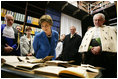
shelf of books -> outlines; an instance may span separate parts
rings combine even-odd
[[[36,26],[34,27],[39,27],[38,21],[39,23],[39,18],[31,17],[32,16],[27,16],[27,23],[25,24],[30,24],[31,26],[31,24]]]
[[[6,14],[11,14],[14,18],[14,22],[13,27],[16,28],[16,26],[22,26],[20,27],[24,28],[23,23],[24,23],[25,15],[17,12],[15,12],[2,8],[1,11],[1,24],[5,24],[4,18]],[[30,26],[32,29],[32,35],[36,35],[34,34],[37,33],[41,31],[40,27],[38,26],[39,24],[38,23],[39,19],[34,17],[28,16],[27,15],[27,20],[25,28],[28,26]],[[23,33],[23,28],[21,32]]]
[[[58,32],[59,34],[60,32],[60,24],[61,16],[61,12],[59,12],[51,8],[47,8],[46,10],[46,14],[50,15],[52,18],[53,22],[52,29]]]
[[[44,14],[48,14],[52,17],[53,21],[53,24],[52,29],[58,31],[56,32],[60,33],[60,26],[61,12],[57,12],[57,11],[51,8],[47,8],[44,12],[42,11],[42,13],[39,13],[39,11],[37,8],[36,10],[38,10],[38,11],[34,12],[35,10],[32,11],[31,13],[30,10],[34,9],[32,8],[33,9],[29,8],[29,4],[28,6],[27,4],[28,8],[26,11],[24,8],[22,8],[25,7],[26,4],[25,1],[23,6],[24,7],[20,6],[22,7],[18,6],[18,8],[19,10],[24,9],[21,11],[15,10],[13,10],[13,8],[16,9],[17,5],[17,2],[16,4],[14,3],[9,3],[9,2],[6,4],[10,4],[9,7],[9,9],[7,6],[3,5],[0,7],[2,7],[1,10],[1,16],[2,24],[6,23],[4,22],[4,18],[6,14],[11,14],[14,18],[14,27],[18,26],[18,25],[22,26],[23,29],[22,32],[24,34],[26,26],[30,26],[32,29],[32,35],[33,35],[38,32],[40,32],[41,28],[38,23],[39,21],[40,16],[44,15],[42,14],[44,13]],[[36,13],[38,15],[33,15]],[[4,4],[7,2],[3,2]],[[11,5],[11,9],[10,7]],[[13,4],[15,5],[12,5]]]
[[[16,12],[15,12],[2,8],[1,11],[1,17],[5,17],[6,14],[11,14],[14,18],[14,20],[22,22],[24,22],[25,16],[26,15]]]

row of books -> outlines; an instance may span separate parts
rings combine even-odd
[[[31,35],[32,33],[33,35],[42,31],[41,28],[32,27],[30,26],[32,29]],[[14,22],[13,27],[16,28],[16,26],[21,26],[22,30],[21,28],[21,31],[23,34],[23,30],[24,26],[21,24],[15,23]],[[1,24],[5,24],[5,21],[1,21]],[[27,27],[29,26],[25,26],[25,30],[26,28]]]
[[[33,18],[35,17],[28,16],[27,19],[27,23],[30,23],[36,25],[40,25],[38,24],[39,20],[38,18]]]
[[[1,16],[4,17],[5,17],[6,14],[11,14],[14,18],[15,20],[24,22],[25,16],[24,14],[19,13],[15,12],[2,8],[1,11]],[[27,23],[29,23],[35,25],[40,25],[38,24],[39,20],[39,19],[34,17],[28,16],[27,17]],[[60,28],[59,30],[60,22],[54,21],[53,20],[53,25],[52,29],[58,31],[59,32]],[[32,34],[34,34],[41,31],[41,29],[39,28],[32,27]],[[23,25],[15,23],[14,24],[13,26],[15,27],[19,25],[23,27],[22,28],[24,28]],[[0,24],[5,24],[4,20],[3,23]],[[21,32],[23,32],[23,29],[22,30]],[[56,18],[56,17],[55,16],[55,18]],[[54,19],[54,18],[53,17],[53,19]]]
[[[25,16],[26,15],[16,12],[15,12],[2,8],[1,11],[1,16],[4,17],[5,17],[6,14],[10,14],[15,18],[13,19],[19,21],[24,22]],[[39,19],[34,17],[28,16],[27,19],[27,23],[30,23],[36,25],[40,25],[38,24],[39,20]]]
[[[5,17],[6,14],[10,14],[15,18],[13,19],[19,21],[24,22],[25,16],[26,15],[16,12],[15,12],[2,8],[1,11],[1,16],[4,17]]]
[[[61,13],[56,11],[56,10],[49,8],[47,9],[46,10],[46,14],[50,15],[52,17],[53,21],[53,27],[55,27],[59,28],[60,26],[61,14]],[[56,31],[57,31],[57,30],[56,29]]]
[[[60,28],[58,27],[53,26],[52,28],[51,26],[52,30],[58,31],[57,32],[59,33],[60,32]]]

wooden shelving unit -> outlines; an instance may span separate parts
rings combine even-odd
[[[38,19],[43,15],[45,14],[45,9],[39,7],[41,6],[38,6],[38,7],[33,4],[30,4],[33,2],[27,1],[1,1],[1,8],[5,8],[4,9],[19,13],[26,15],[24,17],[24,21],[22,22],[23,21],[14,20],[14,23],[21,24],[24,26],[23,29],[23,34],[24,32],[25,26],[29,26],[38,28],[42,28],[37,25],[35,25],[31,23],[27,23],[27,17],[30,16],[35,18],[39,18]],[[2,22],[4,19],[4,17],[1,17]]]

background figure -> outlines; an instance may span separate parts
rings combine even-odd
[[[56,48],[56,58],[61,54],[63,47],[63,41],[65,38],[65,34],[63,34],[61,35]]]
[[[20,48],[20,39],[22,35],[21,30],[22,32],[22,28],[19,24],[17,27],[16,25],[16,28],[18,31],[17,44],[18,44],[17,47],[16,51],[19,57],[21,55]]]
[[[51,26],[53,25],[52,18],[48,15],[43,15],[40,19],[39,24],[41,27],[43,31],[41,32],[36,34],[34,38],[33,46],[35,53],[36,57],[39,58],[45,58],[47,56],[54,56],[53,60],[54,59],[56,58],[56,54],[55,49],[57,45],[58,39],[59,36],[57,32],[53,30],[51,30]]]
[[[18,31],[14,28],[13,27],[14,19],[12,15],[8,14],[6,15],[5,16],[5,20],[6,24],[2,24],[1,27],[1,55],[17,55],[16,51],[17,45],[17,33]]]
[[[79,52],[78,54],[78,50],[82,39],[81,36],[80,37],[77,33],[76,35],[76,29],[73,25],[71,28],[70,26],[70,34],[66,35],[65,39],[64,40],[62,53],[60,55],[57,59],[58,60],[68,61],[72,60],[76,61],[72,64],[80,64],[81,60],[81,56]]]
[[[33,43],[33,39],[31,35],[31,31],[32,31],[31,27],[26,27],[26,37],[25,35],[21,37],[20,42],[20,43],[21,56],[30,56],[34,55]]]
[[[86,32],[81,44],[79,50],[79,52],[83,52],[84,54],[84,60],[83,60],[85,64],[89,64],[95,66],[104,67],[105,69],[105,71],[103,71],[103,77],[116,77],[117,69],[117,33],[115,28],[113,27],[103,25],[104,21],[105,23],[105,18],[104,14],[100,13],[94,15],[93,20],[95,27],[94,27],[90,29]]]

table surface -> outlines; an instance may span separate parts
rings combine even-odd
[[[15,78],[17,77],[18,78],[60,78],[57,76],[53,76],[47,75],[37,74],[32,71],[34,70],[23,70],[17,69],[13,67],[4,65],[4,66],[1,67],[1,74],[2,78],[9,78],[7,77],[12,78],[16,77]],[[89,77],[92,78],[96,78],[97,77],[98,78],[102,76],[101,72],[99,71],[99,73],[88,72]],[[7,75],[10,74],[12,75]],[[99,67],[97,68],[99,69]]]

